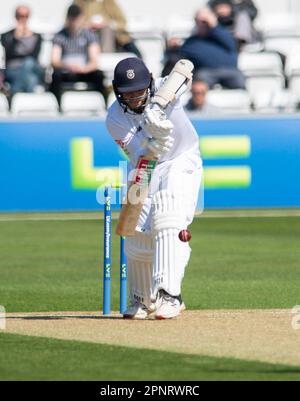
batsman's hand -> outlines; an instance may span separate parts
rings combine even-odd
[[[158,105],[154,104],[149,104],[146,108],[144,112],[144,128],[152,137],[156,139],[160,139],[170,137],[173,131],[174,127],[173,123],[168,119],[165,113]]]
[[[147,148],[153,155],[157,160],[159,160],[165,156],[172,148],[174,144],[174,140],[171,136],[167,136],[167,137],[157,139],[153,138],[148,138],[144,141],[143,146]]]

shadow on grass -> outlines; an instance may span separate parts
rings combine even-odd
[[[107,320],[123,320],[123,316],[106,316],[100,315],[102,316],[90,315],[62,315],[58,316],[54,315],[47,315],[43,316],[39,315],[40,316],[18,316],[8,317],[5,319],[10,320],[30,320],[37,321],[42,320],[46,321],[51,320],[82,319]]]

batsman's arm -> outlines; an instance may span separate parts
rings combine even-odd
[[[187,87],[189,87],[192,81],[194,65],[190,60],[182,59],[177,62],[170,74],[168,78],[155,94],[151,101],[151,103],[159,105],[162,109],[166,109],[168,105],[186,91]]]

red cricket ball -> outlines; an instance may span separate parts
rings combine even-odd
[[[179,237],[180,241],[185,242],[189,242],[191,240],[192,236],[189,230],[182,230],[181,232],[180,230]]]

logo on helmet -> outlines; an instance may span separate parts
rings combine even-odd
[[[131,80],[135,78],[135,73],[133,69],[129,69],[131,70],[127,70],[127,78]]]

